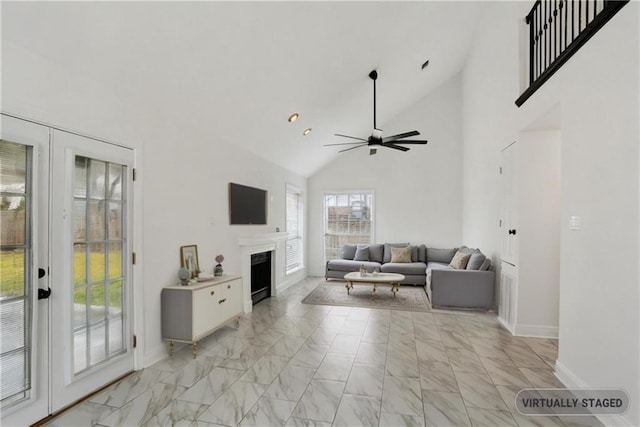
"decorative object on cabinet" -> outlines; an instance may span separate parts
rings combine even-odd
[[[186,268],[182,267],[178,270],[178,277],[180,280],[180,284],[184,286],[189,284],[189,280],[191,277],[191,271]]]
[[[218,277],[223,275],[223,269],[221,264],[224,260],[224,256],[221,254],[215,257],[215,260],[217,264],[214,268],[214,276]]]
[[[173,355],[175,342],[191,343],[193,348],[193,358],[196,358],[198,342],[219,328],[234,320],[239,324],[239,317],[243,312],[243,288],[241,276],[229,275],[223,278],[219,278],[205,282],[200,282],[189,287],[177,286],[169,286],[162,289],[161,296],[161,324],[162,338],[169,343],[169,355]]]
[[[181,263],[181,267],[188,269],[191,273],[191,278],[197,278],[200,271],[198,258],[197,245],[189,245],[185,246],[181,246],[180,251]]]

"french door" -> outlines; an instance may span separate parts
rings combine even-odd
[[[31,306],[24,314],[25,342],[32,342],[31,359],[25,357],[23,371],[30,373],[30,384],[25,382],[28,390],[21,402],[3,402],[3,425],[32,423],[78,400],[112,380],[133,369],[132,329],[131,325],[132,299],[131,245],[132,227],[132,182],[133,150],[46,127],[47,141],[32,146],[20,131],[10,141],[40,155],[33,160],[30,170],[40,180],[31,197],[40,201],[39,209],[34,210],[32,203],[33,223],[31,234],[26,233],[26,239],[33,249],[33,261],[24,261],[25,294],[30,296]],[[3,116],[3,148],[9,141],[7,129],[24,126],[24,122]],[[51,293],[47,299],[37,300],[37,286],[41,287],[41,297],[45,297],[50,287]],[[2,330],[11,322],[2,312]],[[8,163],[3,155],[3,165]],[[45,276],[37,280],[38,274]]]

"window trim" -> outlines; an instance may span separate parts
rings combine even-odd
[[[298,185],[287,183],[285,186],[285,231],[289,234],[288,224],[289,220],[288,203],[289,193],[295,193],[298,197],[297,217],[298,225],[298,234],[292,238],[290,235],[287,236],[285,244],[285,275],[289,275],[297,272],[305,268],[305,204],[304,189]],[[291,240],[299,240],[299,246],[298,265],[292,268],[289,268],[287,260],[287,243]]]

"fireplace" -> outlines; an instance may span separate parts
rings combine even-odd
[[[272,278],[271,269],[271,251],[256,253],[251,255],[251,299],[253,306],[260,301],[271,296],[271,282]]]

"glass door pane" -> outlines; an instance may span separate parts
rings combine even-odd
[[[72,316],[73,320],[74,374],[80,373],[126,351],[124,343],[123,299],[124,279],[124,250],[126,241],[123,190],[127,170],[126,166],[75,155],[73,212],[73,301]]]
[[[32,194],[31,181],[32,159],[32,147],[22,145],[0,139],[0,399],[2,408],[28,398],[31,387],[31,318],[32,304],[31,299],[32,279],[29,273],[32,269],[31,210]]]

